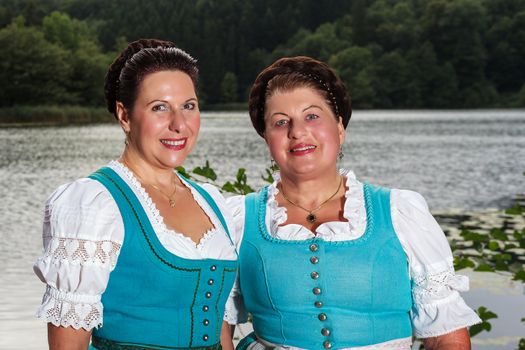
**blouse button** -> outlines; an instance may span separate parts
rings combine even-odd
[[[206,326],[208,326],[210,322],[208,319],[204,319],[203,321],[203,325]]]
[[[209,279],[207,283],[209,284],[207,285],[213,285],[214,284],[214,280],[213,279]]]
[[[312,294],[319,295],[320,295],[322,291],[321,292],[321,288],[317,287],[316,287],[314,288],[313,288],[312,292],[314,293]]]
[[[205,297],[209,299],[209,297],[210,299],[212,295],[211,292],[206,292],[205,295]]]
[[[202,339],[205,341],[208,341],[209,337],[209,336],[205,334]]]
[[[318,257],[314,256],[313,255],[310,259],[310,262],[313,264],[317,264],[319,261]]]
[[[324,336],[329,336],[330,334],[330,330],[327,328],[322,328],[321,333]]]
[[[217,267],[216,265],[212,265],[210,268],[211,271],[216,271]]]
[[[323,347],[326,349],[331,349],[332,347],[332,343],[328,341],[324,341],[326,342],[323,342]]]
[[[320,321],[324,321],[327,320],[327,315],[323,313],[320,313],[318,316],[318,318]]]
[[[209,308],[206,304],[205,306],[202,307],[204,308],[202,308],[204,312],[206,312],[210,309]]]
[[[322,301],[316,301],[314,304],[316,308],[321,308],[323,305]]]
[[[318,279],[319,277],[319,273],[314,271],[314,272],[311,273],[311,278],[314,279]]]
[[[311,250],[309,251],[316,252],[318,249],[318,245],[314,243],[312,244],[311,244],[309,248]]]

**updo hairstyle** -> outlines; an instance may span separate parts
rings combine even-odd
[[[266,102],[272,95],[278,91],[285,92],[301,87],[309,87],[314,89],[325,98],[336,118],[342,117],[343,126],[346,128],[350,119],[352,111],[350,98],[347,92],[345,85],[332,68],[325,63],[306,56],[297,56],[295,57],[281,58],[262,71],[257,77],[250,91],[249,100],[249,113],[253,125],[259,135],[263,136],[265,129],[264,115],[265,113]]]
[[[123,50],[110,66],[105,78],[104,92],[108,111],[117,117],[116,110],[116,101],[121,102],[127,110],[131,112],[139,90],[140,85],[146,75],[162,71],[181,71],[187,74],[191,79],[196,92],[198,85],[198,70],[196,64],[196,60],[186,52],[176,47],[173,42],[154,39],[141,39],[132,42]]]

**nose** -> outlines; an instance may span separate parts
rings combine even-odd
[[[300,121],[294,120],[290,122],[288,134],[289,138],[298,139],[305,135],[306,133],[306,128],[304,124]]]
[[[171,114],[171,118],[169,126],[169,130],[177,133],[181,133],[185,130],[186,126],[186,121],[183,114],[180,110],[174,110]]]

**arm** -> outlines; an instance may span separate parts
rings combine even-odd
[[[413,303],[411,313],[414,336],[422,339],[427,349],[441,350],[456,349],[470,349],[470,340],[466,328],[481,321],[476,313],[466,305],[460,293],[469,290],[468,277],[455,274],[453,263],[453,256],[446,237],[436,221],[431,214],[423,197],[415,192],[400,190],[391,190],[392,222],[399,239],[408,258],[412,289]]]
[[[233,340],[234,331],[236,326],[228,324],[225,320],[222,324],[220,340],[222,347],[223,350],[234,350]]]
[[[466,328],[462,328],[460,329],[440,336],[423,339],[423,343],[426,350],[470,350],[471,348],[470,337]]]
[[[89,344],[91,336],[91,331],[87,331],[81,328],[77,330],[71,327],[58,327],[48,322],[48,341],[50,350],[84,350],[88,349]]]
[[[47,285],[37,316],[48,323],[48,338],[49,348],[54,350],[73,349],[87,349],[92,329],[102,324],[103,307],[101,301],[101,296],[106,287],[111,271],[115,266],[123,239],[123,223],[116,204],[109,193],[94,180],[80,179],[72,183],[59,187],[48,200],[45,211],[45,218],[43,227],[44,251],[34,264],[34,273]]]

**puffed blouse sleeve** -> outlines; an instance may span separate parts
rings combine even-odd
[[[123,223],[117,205],[105,187],[97,181],[85,178],[60,187],[50,196],[45,205],[43,231],[43,252],[34,265],[34,271],[46,287],[42,302],[37,312],[37,316],[52,325],[89,330],[102,325],[103,307],[101,301],[101,296],[107,285],[110,273],[115,266],[124,236]]]
[[[248,318],[247,312],[245,308],[239,282],[239,275],[237,275],[234,285],[225,306],[224,320],[229,324],[233,325],[247,322]],[[226,201],[235,227],[235,233],[237,248],[240,251],[244,229],[245,211],[245,196],[234,196],[226,199]]]
[[[467,306],[460,293],[469,289],[469,282],[468,277],[455,274],[451,249],[443,232],[438,224],[429,211],[426,201],[419,193],[405,190],[391,190],[391,210],[393,226],[407,256],[409,263],[409,271],[412,282],[412,290],[413,304],[411,313],[414,335],[419,338],[436,337],[481,322],[477,314]]]

